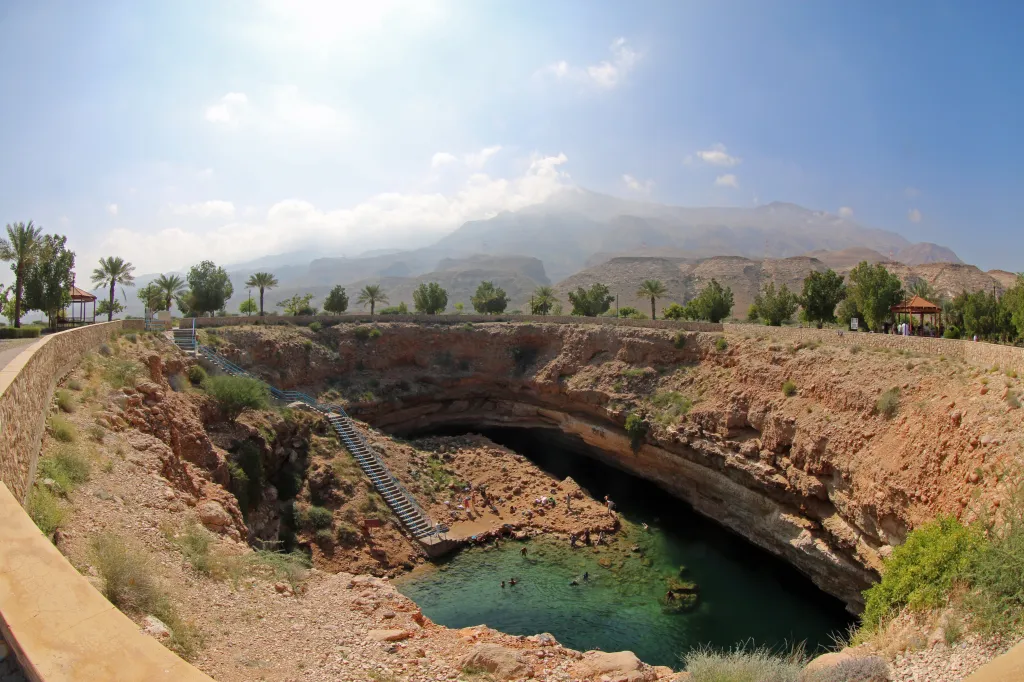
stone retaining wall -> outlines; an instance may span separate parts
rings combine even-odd
[[[718,323],[666,320],[642,320],[608,317],[513,315],[347,315],[291,316],[276,315],[270,316],[238,316],[183,318],[180,322],[180,328],[191,327],[194,319],[196,327],[208,327],[262,324],[272,325],[287,324],[306,326],[315,321],[327,324],[385,322],[434,324],[447,324],[515,322],[575,324],[592,324],[706,332],[723,332],[723,325]]]
[[[43,337],[29,346],[0,371],[0,479],[17,499],[24,503],[33,480],[51,399],[58,381],[76,366],[85,352],[96,347],[122,328],[121,320],[73,329]]]
[[[725,324],[724,329],[727,333],[776,338],[787,342],[806,341],[819,341],[833,345],[881,348],[914,352],[963,360],[978,367],[989,367],[997,365],[1003,370],[1014,370],[1024,375],[1024,348],[981,342],[963,340],[926,337],[906,337],[894,335],[846,331],[840,336],[836,330],[822,330],[811,328],[777,327],[749,324]]]

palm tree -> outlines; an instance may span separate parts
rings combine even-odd
[[[663,297],[666,293],[666,287],[658,280],[645,280],[637,290],[636,295],[641,298],[650,298],[652,315],[651,313],[651,320],[655,319],[655,305],[656,299]]]
[[[166,310],[170,310],[174,298],[182,293],[186,288],[185,281],[179,276],[174,274],[168,275],[161,274],[152,282],[164,298],[164,302],[166,306]]]
[[[8,237],[0,240],[0,259],[13,262],[12,270],[15,274],[15,293],[14,326],[20,327],[20,318],[23,293],[24,279],[28,270],[37,260],[43,243],[42,238],[42,228],[36,228],[30,220],[27,224],[23,223],[8,224],[6,228]]]
[[[357,301],[365,307],[369,303],[371,312],[373,316],[376,303],[389,303],[387,296],[382,290],[380,285],[367,285],[360,291]]]
[[[271,289],[278,286],[279,282],[273,274],[265,272],[258,272],[249,277],[246,283],[247,287],[259,289],[259,315],[264,316],[264,293],[266,289]]]
[[[134,286],[133,265],[119,257],[108,257],[99,259],[100,267],[94,269],[92,276],[93,286],[109,286],[109,298],[108,321],[112,320],[114,310],[115,292],[116,285],[120,283],[124,286]]]
[[[531,300],[531,314],[535,314],[539,311],[541,315],[547,315],[551,308],[557,303],[557,299],[554,294],[552,286],[541,285],[537,288],[532,295]]]

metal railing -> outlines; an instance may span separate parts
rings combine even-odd
[[[387,499],[388,492],[384,488],[385,483],[394,488],[396,493],[409,505],[417,518],[407,520],[408,513],[400,510],[397,503],[388,503],[416,538],[429,537],[437,533],[435,526],[427,512],[419,505],[415,498],[398,480],[383,460],[351,423],[351,418],[341,405],[321,403],[311,396],[299,391],[279,389],[257,377],[207,346],[196,343],[196,352],[229,374],[251,378],[265,384],[274,398],[289,402],[301,402],[324,414],[345,446],[359,463],[380,493]],[[377,483],[381,475],[371,471],[371,464],[376,464],[384,473],[384,483]],[[364,464],[363,458],[369,458],[370,464]]]

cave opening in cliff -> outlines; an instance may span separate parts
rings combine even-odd
[[[571,548],[566,540],[541,536],[530,539],[527,557],[522,556],[520,542],[462,551],[429,570],[416,572],[398,582],[399,589],[416,602],[430,618],[451,628],[483,624],[520,636],[550,631],[562,644],[578,649],[631,650],[648,663],[679,667],[679,654],[697,646],[730,647],[742,642],[782,649],[804,641],[811,652],[832,645],[834,635],[844,633],[853,620],[841,601],[823,592],[796,569],[692,509],[657,485],[614,467],[589,445],[554,428],[478,427],[447,425],[408,435],[413,437],[479,434],[526,457],[558,481],[570,477],[598,501],[609,495],[623,523],[612,546]],[[666,588],[681,582],[694,585],[696,601],[684,610],[665,603]],[[515,589],[501,587],[501,580],[517,577]]]

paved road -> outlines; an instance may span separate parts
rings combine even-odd
[[[0,370],[12,360],[20,354],[27,347],[40,339],[6,339],[0,341]]]

